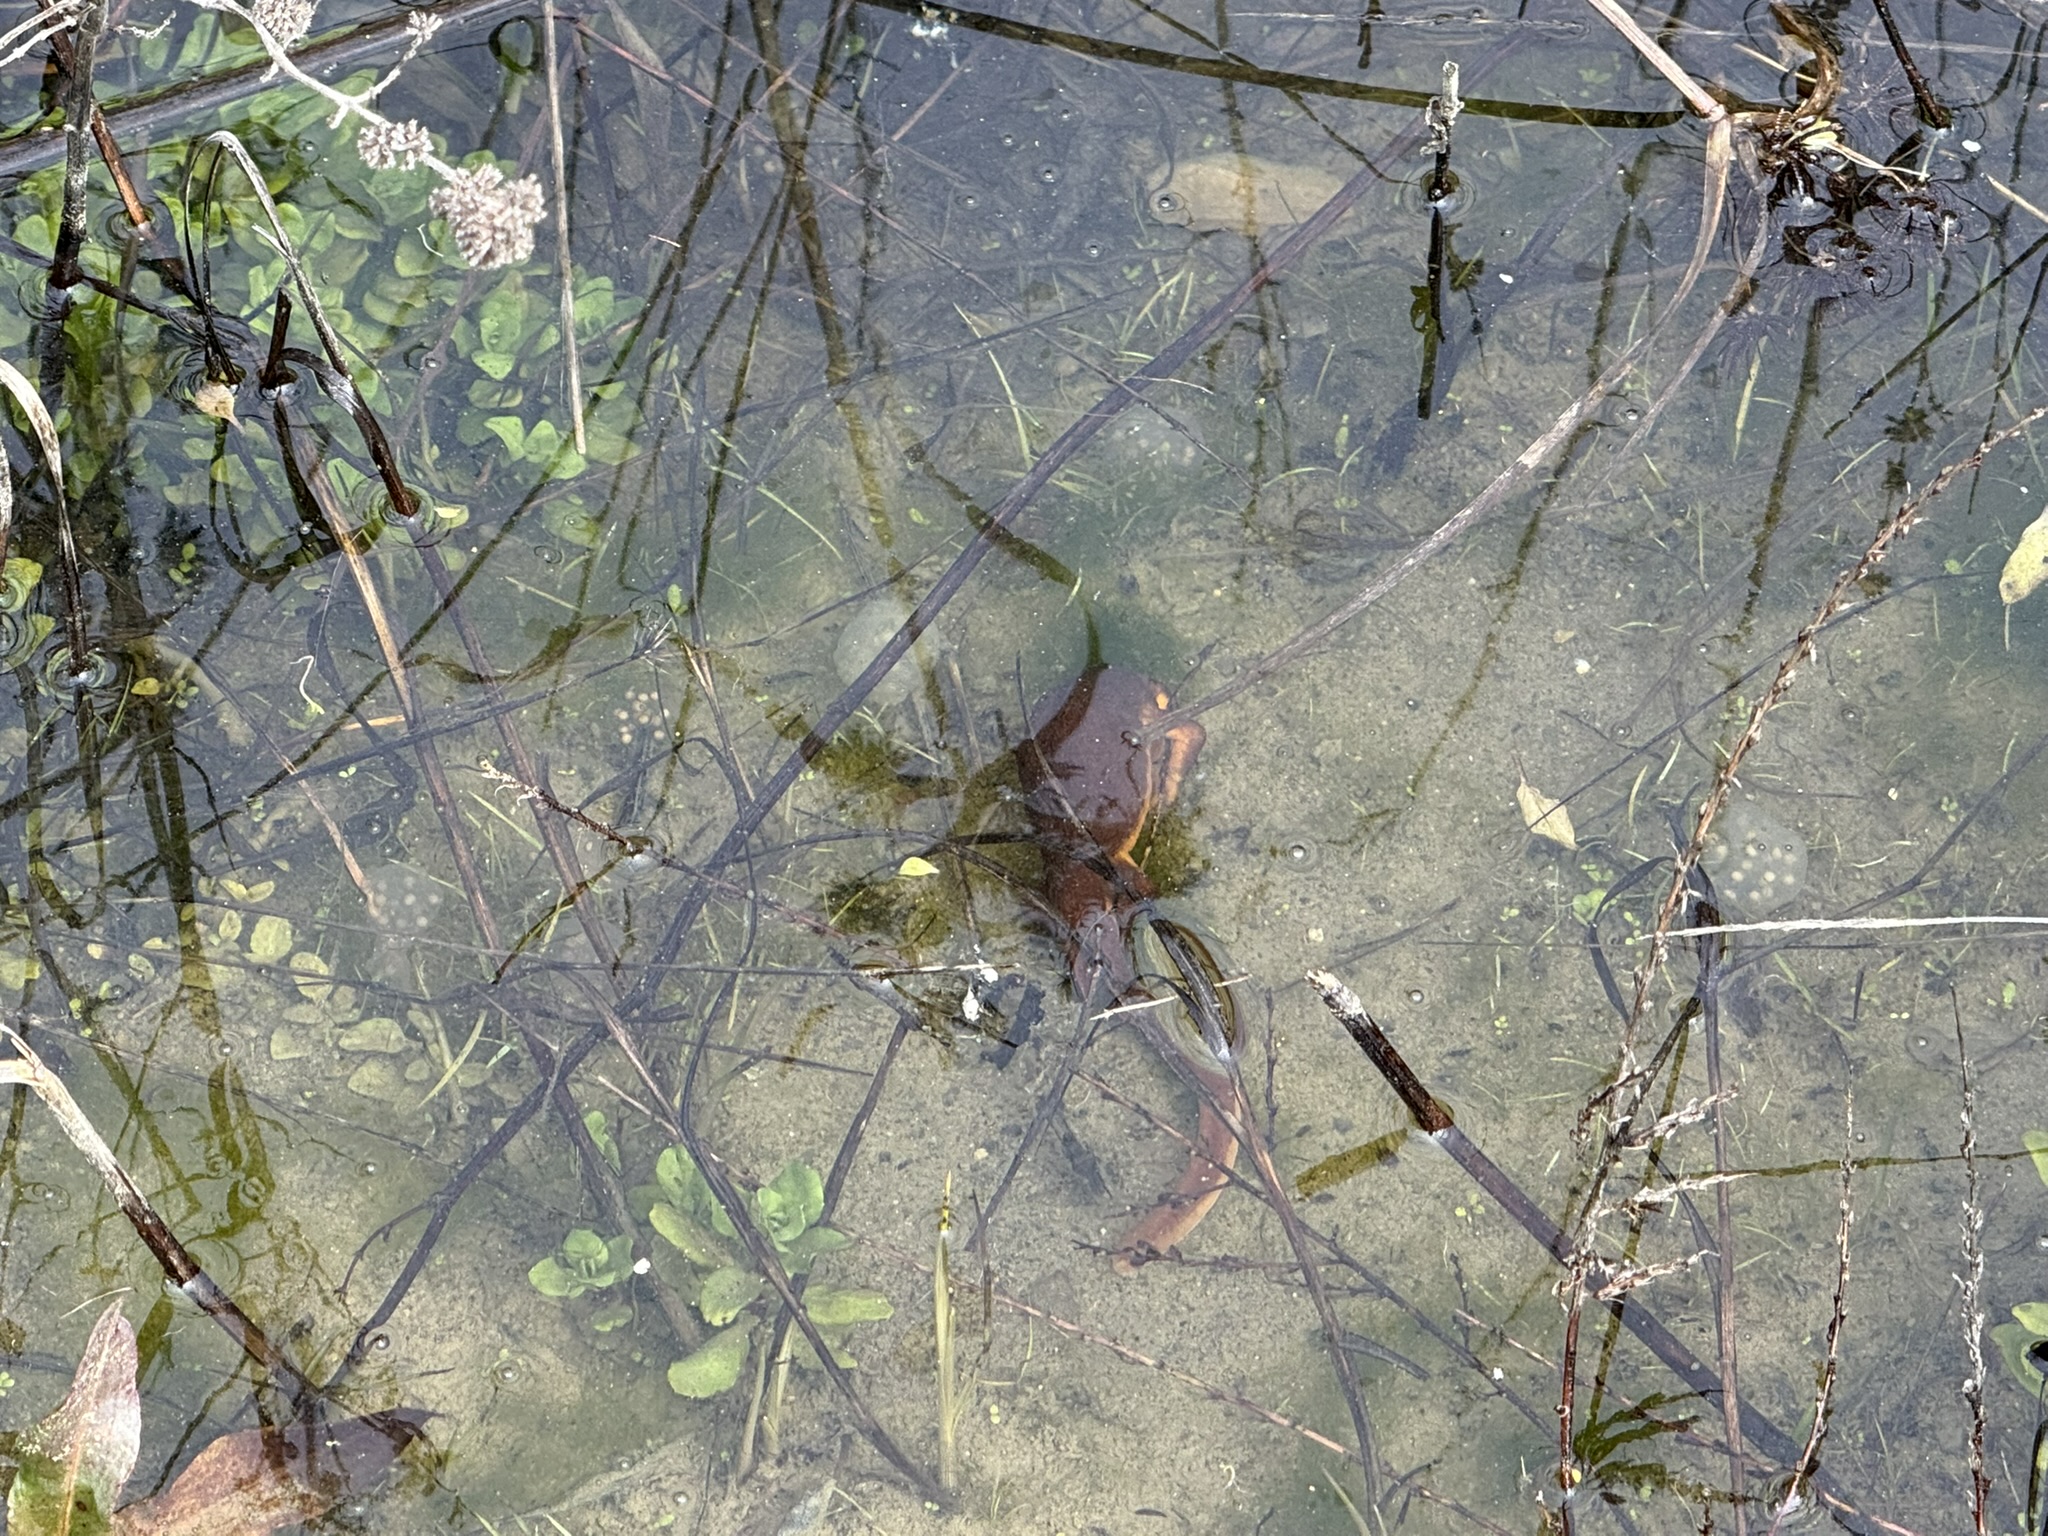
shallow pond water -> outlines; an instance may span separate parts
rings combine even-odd
[[[146,190],[173,205],[202,134],[233,126],[251,146],[419,516],[399,516],[298,303],[281,378],[260,381],[285,272],[240,172],[193,182],[195,267],[129,239],[97,171],[82,284],[54,306],[44,273],[59,193],[34,70],[0,80],[15,291],[0,339],[54,407],[81,577],[71,597],[48,478],[18,474],[0,714],[0,981],[22,1029],[206,1270],[345,1411],[426,1410],[428,1443],[325,1517],[337,1530],[1080,1531],[1769,1527],[1810,1420],[1836,1286],[1844,1136],[1856,1223],[1820,1494],[1850,1530],[1953,1528],[1971,1500],[1961,1113],[1967,1068],[1982,1230],[1988,1523],[2021,1528],[2038,1410],[2025,1348],[2048,1330],[2044,949],[2033,931],[1936,920],[2048,913],[2048,606],[2000,603],[1999,567],[2048,494],[2034,424],[1950,480],[1881,562],[1857,562],[1907,499],[2048,398],[2033,338],[2048,225],[2026,198],[2042,25],[2026,8],[1902,5],[1899,28],[1952,125],[1923,124],[1877,17],[1856,9],[1641,12],[1642,24],[1738,113],[1721,224],[1702,244],[1708,132],[1592,9],[1286,12],[1191,6],[655,8],[626,2],[554,20],[567,204],[552,187],[544,14],[459,3],[378,105],[540,184],[536,253],[497,271],[463,266],[426,167],[371,169],[303,87],[259,78],[247,26],[164,5],[101,43],[99,94]],[[102,1296],[120,1292],[142,1339],[142,1492],[276,1404],[225,1333],[175,1291],[41,1106],[24,1098],[0,1143],[0,1335],[14,1428],[58,1402]],[[1212,951],[1237,1008],[1237,1087],[1258,1140],[1206,1217],[1126,1278],[1110,1262],[1212,1134],[1193,1029],[1080,1008],[1068,975],[1072,891],[1127,870]],[[1601,1259],[1641,1269],[1626,1301],[1702,1362],[1691,1384],[1591,1298],[1569,1343],[1558,1267],[1485,1178],[1432,1143],[1302,978],[1313,967],[1347,980],[1469,1143]],[[1074,854],[1015,749],[1097,662],[1158,682],[1091,741],[1099,848]],[[1676,940],[1625,1027],[1678,849],[1737,746],[1744,755],[1704,864],[1735,917],[1867,921]],[[933,1279],[943,1206],[952,1275],[956,1486],[943,1494]],[[321,12],[322,79],[391,62],[403,41]],[[839,1379],[785,1333],[771,1270],[802,1276]],[[1657,1148],[1607,1144],[1626,1038]],[[1751,713],[1844,572],[1855,574],[1751,744]],[[858,699],[845,693],[915,607],[925,638]],[[237,420],[219,415],[193,272],[204,272]],[[1441,159],[1424,147],[1449,60],[1465,100]],[[1522,784],[1569,808],[1573,837],[1529,834]],[[566,226],[579,374],[567,372],[556,231]],[[1747,1451],[1732,1454],[1712,1380],[1738,1384]],[[81,690],[66,665],[74,618],[99,670]],[[1556,1409],[1568,1376],[1574,1439],[1561,1493]],[[1424,545],[1526,454],[1529,474]]]

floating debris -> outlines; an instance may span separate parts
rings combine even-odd
[[[1751,800],[1731,800],[1713,827],[1700,862],[1714,881],[1718,901],[1729,911],[1751,919],[1762,916],[1786,904],[1805,887],[1808,851],[1801,836]]]
[[[234,426],[241,426],[235,414],[235,398],[233,390],[224,383],[209,378],[197,385],[192,394],[192,403],[198,411]]]

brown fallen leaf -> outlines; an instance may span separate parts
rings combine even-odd
[[[282,1527],[311,1520],[378,1480],[400,1452],[422,1435],[425,1415],[410,1409],[323,1425],[252,1428],[224,1436],[206,1445],[163,1494],[119,1510],[112,1525],[116,1536],[263,1536]]]

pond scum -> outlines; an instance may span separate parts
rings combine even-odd
[[[1021,15],[916,4],[525,8],[495,0],[317,17],[310,0],[54,1],[4,34],[0,542],[7,1084],[0,1294],[13,1532],[359,1530],[1782,1530],[2048,1532],[2048,1201],[2040,668],[2036,317],[2048,235],[2022,172],[2044,37],[2028,16],[1791,5],[1706,17],[1592,0],[1461,14],[1050,4]]]

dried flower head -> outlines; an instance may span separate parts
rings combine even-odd
[[[384,122],[366,124],[358,133],[357,147],[360,157],[372,170],[387,170],[396,167],[411,170],[432,153],[432,142],[428,131],[415,120],[400,123]]]
[[[455,172],[447,184],[430,195],[430,208],[446,221],[463,258],[473,267],[488,269],[518,263],[533,254],[535,225],[546,215],[541,185],[532,176],[509,182],[497,165],[486,164]]]
[[[316,0],[254,0],[252,11],[255,20],[281,44],[289,46],[305,36],[311,29]]]

